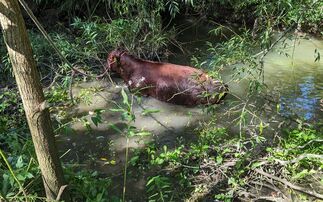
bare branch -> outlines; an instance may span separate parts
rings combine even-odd
[[[295,185],[284,179],[282,179],[276,176],[270,174],[258,169],[255,169],[255,171],[259,174],[263,175],[267,177],[277,181],[291,188],[292,189],[302,192],[315,197],[323,200],[323,195],[315,192],[316,191],[310,191],[302,187]]]

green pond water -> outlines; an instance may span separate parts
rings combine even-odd
[[[280,115],[287,117],[293,116],[313,123],[323,119],[323,60],[315,61],[316,51],[322,55],[323,51],[323,40],[305,36],[299,36],[295,35],[290,38],[284,38],[275,46],[273,50],[268,53],[264,59],[265,82],[269,94],[272,92],[278,98]],[[212,43],[223,40],[208,34],[212,26],[209,24],[198,23],[191,26],[182,33],[179,38],[183,46],[184,52],[178,52],[169,58],[171,62],[189,65],[192,55],[197,54],[203,54],[208,47],[206,41],[212,42]],[[248,82],[243,80],[239,82],[231,82],[233,72],[231,67],[226,67],[220,73],[225,82],[229,82],[230,92],[242,98],[246,96],[248,89]],[[214,56],[206,55],[203,60],[208,60]],[[282,33],[277,33],[275,38],[279,37]]]
[[[304,39],[295,39],[287,41],[289,45],[284,51],[290,55],[289,58],[274,51],[269,54],[268,55],[265,60],[265,82],[269,88],[280,92],[279,101],[281,105],[280,109],[280,113],[285,116],[296,115],[311,122],[315,122],[322,121],[323,117],[323,60],[316,62],[315,63],[314,52],[316,48],[321,54],[323,51],[323,41],[312,38],[308,38]],[[294,40],[296,40],[294,55],[293,54],[293,48]]]

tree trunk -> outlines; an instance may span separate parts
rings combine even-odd
[[[20,9],[17,0],[0,0],[0,21],[3,31],[4,39],[6,44],[13,69],[16,81],[23,103],[24,108],[31,134],[42,175],[45,190],[47,198],[54,201],[59,194],[60,188],[65,185],[63,173],[56,147],[53,130],[48,109],[46,107],[45,100],[35,62],[33,58],[32,50]],[[69,202],[69,195],[65,189],[61,198]]]

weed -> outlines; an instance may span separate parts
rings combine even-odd
[[[148,196],[149,202],[161,201],[163,202],[170,201],[168,202],[172,201],[171,183],[167,177],[159,176],[160,175],[152,177],[148,180],[148,181],[146,185],[147,186],[147,190],[149,197]]]

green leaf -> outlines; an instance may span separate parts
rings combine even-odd
[[[27,179],[31,179],[35,176],[31,173],[27,173],[26,176]]]
[[[156,177],[158,177],[160,176],[157,176],[153,177],[151,179],[150,178],[146,184],[146,186],[147,186],[151,185],[154,181]]]
[[[155,163],[156,161],[156,164],[160,165],[164,163],[164,159],[160,158],[156,158]]]
[[[258,167],[266,163],[263,162],[256,162],[252,164],[251,168],[253,169]]]
[[[151,135],[151,132],[147,131],[140,131],[142,132],[138,132],[137,131],[136,136],[147,136]]]
[[[136,133],[134,131],[130,130],[129,132],[128,130],[128,137],[132,137],[136,136]]]
[[[22,156],[19,156],[18,160],[17,161],[15,166],[17,167],[15,168],[21,168],[25,165],[24,164]]]
[[[122,87],[121,93],[123,98],[123,103],[128,106],[129,106],[129,102],[128,97],[126,93]]]
[[[314,52],[315,56],[315,61],[313,62],[319,62],[320,60],[320,53],[316,48]]]
[[[113,129],[119,133],[120,134],[124,133],[117,127],[117,126],[113,124],[109,124],[108,127]]]
[[[63,131],[65,135],[69,135],[74,133],[75,132],[73,128],[71,128],[68,124],[67,126],[63,127]]]
[[[114,109],[109,109],[110,111],[115,112],[124,112],[126,110],[119,108],[121,109],[117,109],[113,108]]]
[[[129,162],[131,165],[135,166],[138,160],[139,160],[139,156],[135,156],[131,158]]]
[[[302,171],[293,176],[292,175],[292,179],[297,180],[301,179],[308,176],[309,175],[311,175],[317,172],[314,170],[303,169]]]
[[[145,109],[141,114],[142,116],[146,116],[152,114],[153,113],[157,113],[161,111],[159,110],[149,109]]]
[[[221,156],[217,156],[216,159],[217,164],[221,164],[223,161],[223,157]]]
[[[99,123],[102,123],[102,121],[101,117],[91,117],[92,122],[96,125],[94,126],[98,126]]]
[[[264,126],[262,120],[259,125],[259,130],[260,136],[263,132]]]

